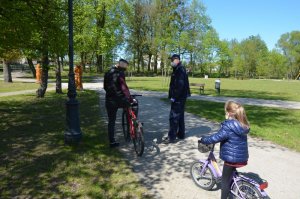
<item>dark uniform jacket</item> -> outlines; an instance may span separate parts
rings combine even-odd
[[[179,63],[178,66],[173,68],[173,70],[170,83],[168,98],[170,99],[172,98],[176,100],[174,101],[184,100],[188,97],[190,96],[190,90],[188,77],[187,73],[185,69],[182,65],[183,64]]]
[[[127,85],[125,79],[125,75],[124,70],[120,69],[116,67],[114,67],[111,69],[105,74],[104,79],[104,88],[106,92],[106,100],[125,101],[127,100],[128,102],[131,101],[130,93]]]
[[[221,142],[220,145],[220,158],[225,161],[231,163],[238,163],[247,162],[249,156],[248,153],[247,134],[249,133],[250,129],[242,127],[240,123],[237,120],[233,119],[229,119],[221,123],[221,127],[219,131],[215,134],[208,136],[202,137],[201,142],[201,143],[206,144],[211,144]]]

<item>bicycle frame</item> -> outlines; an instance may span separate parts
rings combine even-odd
[[[214,155],[213,151],[214,150],[210,151],[208,158],[205,160],[198,160],[203,163],[204,163],[204,165],[200,173],[202,175],[203,175],[203,171],[204,173],[206,167],[212,168],[211,169],[215,178],[215,180],[216,180],[220,181],[218,180],[222,177],[222,173],[217,163],[216,164],[216,159]]]
[[[135,114],[131,108],[126,108],[126,112],[129,124],[129,129],[131,138],[135,138],[134,128],[136,124],[137,126],[137,121],[136,123],[137,118]]]

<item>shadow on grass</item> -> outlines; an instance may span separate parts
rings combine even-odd
[[[251,136],[259,137],[265,139],[269,140],[292,149],[300,150],[298,146],[299,138],[295,125],[299,126],[299,120],[298,120],[300,112],[296,110],[288,110],[276,108],[272,108],[256,106],[251,106],[245,105],[247,116],[251,126]],[[224,120],[224,103],[211,102],[207,101],[188,100],[187,103],[186,110],[201,117],[220,123]],[[294,130],[289,127],[294,126],[295,128]]]
[[[139,187],[138,181],[132,174],[130,169],[117,151],[110,149],[107,145],[107,134],[100,118],[99,97],[97,93],[90,91],[86,91],[78,94],[80,104],[81,128],[83,132],[83,141],[77,146],[64,146],[65,114],[65,103],[66,97],[61,95],[49,94],[43,99],[36,99],[34,95],[27,95],[18,100],[9,100],[0,102],[0,125],[1,129],[0,140],[0,198],[12,198],[16,197],[33,198],[75,198],[82,197],[119,198],[131,198],[139,196],[146,191]],[[131,187],[137,187],[133,191]]]
[[[270,126],[276,127],[279,125],[275,122],[279,120],[282,123],[297,123],[298,118],[291,118],[289,112],[282,109],[270,108],[266,107],[252,106],[244,105],[247,113],[248,120],[259,127]],[[188,100],[187,105],[187,111],[216,122],[222,122],[224,119],[224,103],[211,102],[207,101]]]

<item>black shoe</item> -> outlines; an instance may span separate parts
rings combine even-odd
[[[185,135],[183,135],[183,136],[178,133],[180,132],[177,132],[176,135],[177,138],[182,140],[185,139]]]
[[[117,147],[121,144],[118,142],[111,142],[110,145],[110,147]]]
[[[176,143],[176,140],[175,139],[171,139],[167,138],[163,140],[162,143],[165,144],[169,144]]]

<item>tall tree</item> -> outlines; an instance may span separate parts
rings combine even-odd
[[[27,41],[31,38],[31,27],[32,21],[27,17],[22,15],[29,12],[25,7],[25,3],[22,1],[16,1],[2,0],[0,3],[0,56],[3,60],[5,82],[12,82],[12,78],[10,66],[10,62],[19,58],[21,54],[21,49],[25,46]]]
[[[268,57],[267,73],[267,77],[270,78],[284,78],[287,71],[287,65],[288,61],[286,57],[277,50],[273,49],[269,54]]]
[[[300,71],[300,31],[291,31],[293,32],[283,34],[280,38],[277,43],[277,46],[282,50],[283,54],[287,57],[288,61],[288,65],[287,76],[289,78],[295,78],[296,76]]]
[[[60,47],[62,46],[67,47],[61,42],[66,42],[66,14],[67,9],[66,2],[62,0],[52,0],[54,1],[46,0],[39,1],[26,1],[26,5],[30,10],[32,14],[32,19],[34,23],[34,27],[33,31],[37,36],[35,37],[37,48],[41,55],[42,71],[42,79],[40,87],[37,91],[37,97],[41,98],[44,97],[48,84],[49,57],[52,54],[56,55],[64,47]]]
[[[228,76],[229,76],[230,68],[232,65],[232,59],[229,48],[229,42],[225,40],[219,42],[217,51],[218,57],[218,69],[219,77],[222,72],[223,72]]]
[[[264,71],[262,70],[261,70],[264,66],[266,58],[267,58],[268,50],[266,45],[264,41],[262,40],[261,39],[259,35],[255,36],[251,36],[248,38],[241,41],[239,50],[239,57],[242,62],[242,71],[243,76],[248,77],[257,77],[255,76],[260,74],[256,72]]]
[[[0,20],[0,26],[1,32],[0,57],[3,57],[3,53],[14,51],[22,51],[26,57],[27,55],[30,64],[31,56],[32,54],[39,55],[42,62],[42,66],[43,70],[42,75],[42,82],[40,87],[37,92],[37,97],[43,97],[47,88],[48,75],[49,55],[56,52],[57,47],[62,45],[61,44],[65,41],[62,32],[65,25],[65,21],[66,5],[64,0],[53,0],[27,1],[23,0],[19,1],[12,1],[4,0],[1,1]]]
[[[121,0],[113,1],[115,0],[76,0],[74,8],[74,31],[75,51],[78,56],[82,65],[85,66],[85,64],[88,60],[93,61],[94,56],[96,59],[97,72],[103,72],[105,63],[110,64],[112,63],[113,53],[116,48],[122,43],[124,30],[123,23],[123,16],[126,9],[126,5],[125,1]]]

